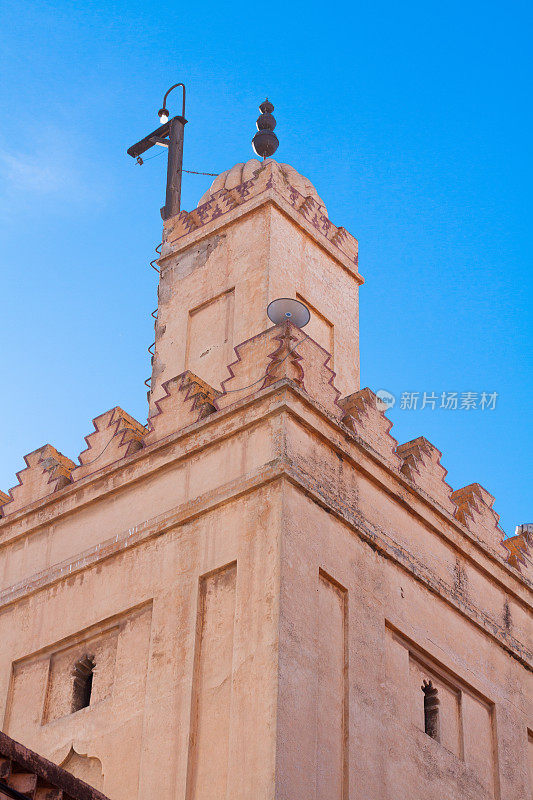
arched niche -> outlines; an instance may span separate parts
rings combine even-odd
[[[102,769],[102,763],[98,758],[78,753],[72,746],[70,751],[60,766],[80,780],[82,780],[97,790],[102,791],[104,777]]]

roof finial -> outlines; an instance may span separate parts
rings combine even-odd
[[[266,99],[259,107],[261,114],[258,118],[256,123],[258,131],[254,136],[252,142],[253,148],[257,155],[264,159],[273,155],[279,146],[279,142],[274,130],[276,126],[276,121],[272,113],[275,106]]]

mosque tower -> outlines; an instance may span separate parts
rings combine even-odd
[[[398,445],[373,391],[359,386],[358,295],[361,284],[356,238],[332,221],[316,188],[294,168],[271,158],[276,148],[272,103],[264,102],[254,143],[259,156],[220,174],[192,212],[179,208],[184,112],[149,136],[178,144],[169,154],[169,188],[165,207],[148,422],[142,425],[117,406],[97,417],[76,464],[48,443],[26,456],[16,487],[1,497],[0,544],[0,709],[4,732],[116,800],[424,800],[517,800],[531,797],[533,764],[531,613],[533,578],[528,525],[506,547],[490,493],[477,483],[452,491],[438,449],[423,437]],[[284,298],[311,316],[277,318],[275,301]]]

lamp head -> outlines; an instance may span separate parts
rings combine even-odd
[[[168,122],[169,117],[169,113],[167,109],[163,107],[158,112],[159,119],[161,124],[166,124],[164,123]]]

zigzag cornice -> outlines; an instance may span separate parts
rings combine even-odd
[[[508,562],[523,574],[530,574],[533,578],[533,535],[526,531],[525,531],[507,539],[503,543],[508,552]]]
[[[447,469],[441,463],[442,452],[425,437],[421,436],[397,446],[397,453],[402,461],[401,470],[407,477],[426,491],[441,505],[453,515],[456,511],[456,505],[452,498],[452,488],[445,479],[448,473]]]
[[[527,593],[533,587],[533,583],[504,557],[471,532],[469,528],[447,512],[422,490],[391,469],[382,457],[358,435],[354,433],[329,413],[315,400],[286,378],[277,383],[243,399],[237,406],[228,407],[184,430],[180,430],[105,468],[67,485],[56,493],[35,499],[27,506],[0,520],[0,545],[4,546],[39,529],[50,522],[59,520],[94,502],[96,495],[101,499],[116,492],[118,476],[122,473],[125,479],[120,485],[125,486],[138,480],[138,475],[131,470],[132,463],[145,461],[148,475],[158,470],[165,464],[205,448],[207,431],[211,442],[232,435],[227,422],[232,418],[238,429],[242,413],[250,424],[252,410],[257,419],[271,414],[276,409],[298,415],[298,407],[306,410],[302,422],[307,425],[307,413],[313,414],[327,426],[321,434],[329,438],[326,429],[330,429],[332,446],[345,450],[349,461],[351,447],[393,478],[398,487],[393,493],[400,502],[404,503],[403,485],[417,500],[413,510],[418,518],[457,549],[460,554],[476,562],[481,555],[483,569],[490,571],[497,583],[523,604],[528,604]],[[380,472],[371,471],[372,479],[381,484]],[[446,528],[442,530],[438,519],[446,520]],[[492,564],[498,569],[494,574]]]
[[[499,545],[505,553],[504,557],[508,562],[509,556],[509,550],[505,544],[505,533],[499,525],[499,516],[492,507],[495,499],[485,488],[478,483],[473,483],[452,492],[451,497],[456,506],[455,516],[465,527],[478,535],[479,528],[487,535],[481,538],[490,546]]]
[[[368,386],[341,399],[339,403],[343,411],[342,423],[351,430],[390,463],[391,467],[396,471],[400,471],[400,460],[396,452],[398,443],[391,433],[393,423],[377,405],[377,396]],[[373,430],[373,422],[377,424],[378,430]]]
[[[0,506],[1,516],[6,517],[23,512],[25,508],[46,500],[54,493],[67,487],[74,487],[89,476],[84,475],[79,478],[74,474],[78,469],[72,461],[60,453],[51,445],[46,445],[23,457],[27,467],[16,473],[18,483],[6,494],[0,491]],[[488,546],[495,554],[494,545],[499,545],[500,550],[497,554],[513,568],[523,573],[521,566],[529,567],[524,555],[529,553],[529,541],[524,541],[523,547],[509,547],[503,531],[498,524],[499,516],[492,508],[494,497],[479,484],[475,483],[451,493],[451,498],[456,507],[453,517],[479,541]],[[188,371],[164,383],[165,396],[156,402],[157,412],[161,414],[161,403],[170,396],[167,385],[178,379],[182,380],[181,391],[185,390],[184,402],[192,401],[191,410],[198,411],[189,424],[200,423],[208,414],[203,414],[196,399],[200,393],[205,401],[205,394],[199,384],[204,384],[212,393],[213,400],[209,413],[220,410],[215,397],[223,398],[226,393],[225,385],[235,376],[233,367],[242,361],[241,348],[250,341],[276,329],[272,328],[234,347],[237,359],[228,366],[229,376],[222,384],[223,392],[218,392]],[[37,468],[48,474],[45,484],[51,486],[50,491],[43,494],[37,490],[36,496],[23,503],[17,508],[10,507],[16,497],[16,492],[24,486],[23,476],[28,470]],[[331,373],[328,382],[335,394],[334,404],[340,413],[334,412],[333,416],[340,422],[345,414],[340,395],[334,384],[335,373],[327,365],[331,355],[304,333],[305,338],[322,351],[326,356],[322,365]],[[270,359],[279,354],[282,347],[281,336],[272,337],[281,343],[269,355]],[[103,467],[117,466],[132,453],[126,452],[124,456]],[[261,376],[261,387],[248,394],[248,398],[254,395],[261,389],[270,387],[265,386],[265,376]],[[91,450],[89,440],[99,429],[95,422],[95,431],[84,438],[88,445],[86,452]],[[486,536],[479,537],[478,529],[481,525],[490,535],[489,541]],[[153,415],[146,430],[150,433],[155,431],[152,424]],[[160,440],[154,438],[146,445],[157,445]],[[315,403],[320,403],[320,398],[311,395],[310,399]],[[128,433],[128,429],[122,432],[121,444]],[[179,428],[174,428],[169,435],[179,433]],[[427,489],[423,486],[419,486],[423,493],[427,496]],[[428,498],[433,502],[439,503],[430,493]],[[491,522],[489,531],[483,517]],[[144,427],[127,415],[139,428]],[[445,468],[439,464],[443,472],[443,478],[447,474]],[[247,400],[247,394],[235,400]],[[392,423],[385,417],[390,431]],[[357,439],[365,438],[356,432]],[[300,391],[307,393],[302,384]],[[114,421],[115,425],[120,423],[120,418]],[[285,376],[276,382],[287,380]],[[294,327],[289,322],[283,325]],[[99,464],[96,471],[102,471]],[[234,403],[222,407],[223,410]],[[294,381],[290,382],[298,389]],[[105,414],[95,419],[103,418]],[[301,334],[301,330],[295,329]]]

